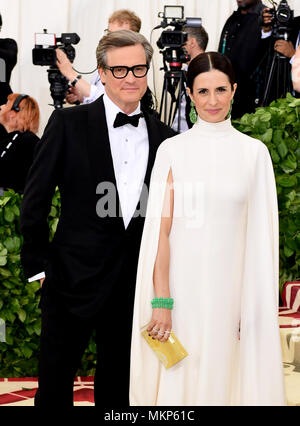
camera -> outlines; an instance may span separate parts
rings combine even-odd
[[[56,55],[55,51],[57,47],[64,51],[70,61],[73,62],[75,58],[75,50],[72,44],[78,44],[81,38],[75,33],[62,33],[60,38],[56,38],[55,34],[50,33],[49,34],[45,28],[43,33],[35,33],[35,47],[32,51],[33,63],[34,65],[47,66],[56,66]]]
[[[192,27],[201,27],[202,23],[202,18],[188,18],[184,19],[184,6],[164,6],[164,12],[160,12],[157,16],[163,19],[161,23],[157,28],[165,28],[169,26],[173,26],[175,30],[166,30],[162,32],[157,44],[160,49],[166,49],[160,51],[164,57],[164,63],[168,62],[171,68],[178,68],[180,69],[183,63],[189,62],[190,58],[185,49],[184,46],[187,40],[187,33],[183,31],[185,26]]]
[[[288,40],[291,29],[293,18],[294,20],[294,12],[289,6],[287,0],[282,0],[278,6],[274,1],[270,0],[273,6],[273,7],[270,11],[273,17],[272,23],[273,31],[273,36],[278,39]]]
[[[67,91],[69,87],[69,82],[60,72],[56,65],[56,49],[60,48],[66,55],[72,64],[75,58],[75,48],[71,45],[79,43],[80,37],[75,33],[62,33],[60,38],[57,38],[55,34],[47,32],[47,29],[43,29],[44,33],[35,33],[35,46],[32,51],[33,65],[49,66],[48,73],[48,80],[50,84],[50,92],[54,102],[53,106],[57,109],[62,108]]]

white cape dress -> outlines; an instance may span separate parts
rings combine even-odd
[[[208,123],[199,119],[192,129],[163,142],[159,148],[152,173],[147,211],[139,259],[134,310],[131,356],[130,403],[134,406],[261,405],[285,405],[286,401],[278,321],[278,218],[276,188],[272,164],[268,150],[263,143],[233,129],[230,119],[220,123]],[[170,235],[170,292],[175,301],[172,313],[172,329],[188,352],[189,356],[168,370],[163,367],[141,335],[141,330],[151,319],[151,301],[154,296],[153,283],[153,270],[157,251],[162,208],[167,177],[171,167],[174,183],[174,206],[172,227]],[[241,324],[240,341],[238,337],[239,320]]]

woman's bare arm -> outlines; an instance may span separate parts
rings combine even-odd
[[[153,277],[155,297],[170,298],[169,279],[170,248],[169,246],[169,236],[172,225],[174,201],[173,178],[171,168],[168,177],[164,200],[161,222],[159,239],[157,255],[154,268]],[[158,308],[154,308],[152,314],[152,318],[147,330],[152,337],[161,341],[166,341],[170,335],[164,331],[171,331],[172,324],[171,313],[171,309]]]

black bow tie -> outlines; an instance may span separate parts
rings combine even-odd
[[[140,118],[143,117],[143,113],[137,114],[132,116],[128,116],[128,115],[121,112],[120,111],[117,115],[113,125],[114,128],[120,127],[126,124],[130,124],[136,127],[138,127],[139,121]]]

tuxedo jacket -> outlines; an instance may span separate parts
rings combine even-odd
[[[96,189],[101,182],[109,182],[116,188],[116,181],[102,96],[93,103],[54,111],[46,127],[26,184],[21,210],[21,229],[24,239],[21,256],[25,276],[30,277],[43,271],[46,271],[46,279],[42,287],[42,303],[47,303],[47,294],[55,292],[65,303],[67,309],[81,316],[89,316],[97,312],[117,285],[134,286],[140,243],[145,218],[137,214],[125,229],[122,218],[119,213],[121,209],[116,189],[116,215],[101,217],[97,214],[97,202],[107,194],[98,195]],[[149,150],[148,163],[144,183],[148,187],[157,149],[162,141],[176,134],[171,129],[144,111],[149,140]],[[49,231],[47,219],[51,206],[52,197],[58,185],[61,197],[61,214],[53,241],[49,245]]]

